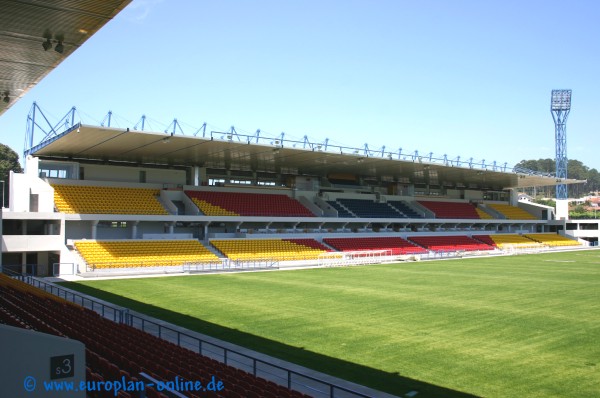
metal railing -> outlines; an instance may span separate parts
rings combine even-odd
[[[9,272],[16,275],[37,275],[38,264],[3,264],[2,267],[3,272],[8,274]]]
[[[279,269],[279,262],[275,260],[238,260],[222,259],[224,260],[218,263],[187,263],[183,264],[182,269],[183,272],[199,272],[222,271],[257,270],[258,269]]]
[[[330,382],[267,361],[225,346],[215,341],[210,341],[183,332],[154,319],[137,313],[132,313],[129,309],[105,303],[85,295],[30,276],[20,276],[22,281],[71,302],[92,310],[113,322],[126,324],[162,339],[176,344],[181,347],[191,350],[199,354],[252,374],[257,377],[261,377],[283,386],[317,398],[352,398],[356,397],[367,398],[371,396]]]
[[[169,260],[164,260],[160,261],[138,261],[116,262],[100,262],[86,263],[86,268],[87,272],[109,271],[114,270],[133,269],[133,268],[149,270],[161,270],[166,272],[170,271],[175,272],[181,272],[183,265],[181,261]],[[222,260],[215,260],[213,261],[206,261],[195,263],[208,267],[217,267],[221,265]]]
[[[242,260],[231,260],[226,258],[218,261],[196,262],[188,262],[184,263],[178,262],[162,262],[161,264],[151,263],[145,264],[141,262],[135,263],[91,263],[86,265],[87,272],[96,274],[98,276],[122,273],[124,272],[129,273],[166,273],[196,272],[235,271],[243,270],[272,269],[279,268],[279,261],[270,259]]]

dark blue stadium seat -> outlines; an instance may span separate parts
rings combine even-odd
[[[401,213],[386,203],[375,202],[371,200],[355,199],[338,199],[338,202],[342,204],[359,217],[364,218],[399,218],[403,216]]]
[[[403,214],[403,217],[408,218],[423,218],[423,215],[418,213],[415,211],[407,204],[403,201],[388,201],[388,205],[389,204]]]

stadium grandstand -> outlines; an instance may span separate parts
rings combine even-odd
[[[31,120],[26,135],[25,172],[10,174],[9,207],[1,211],[0,236],[2,248],[0,270],[14,278],[0,274],[0,324],[83,341],[86,354],[84,370],[87,380],[138,380],[142,374],[150,380],[166,380],[178,374],[194,380],[215,373],[232,388],[218,397],[300,397],[313,394],[287,381],[275,383],[257,375],[256,367],[242,370],[182,347],[179,341],[169,342],[134,328],[126,311],[118,313],[121,318],[110,321],[104,316],[47,292],[22,281],[34,283],[44,277],[87,277],[266,269],[433,259],[447,257],[514,254],[520,252],[575,249],[598,245],[598,221],[557,218],[555,208],[517,200],[520,188],[558,184],[556,178],[496,164],[426,157],[410,154],[331,145],[324,143],[238,134],[235,130],[189,135],[130,128],[86,125],[77,121],[74,113],[38,138],[40,121]],[[129,0],[96,2],[73,0],[70,7],[40,7],[41,2],[1,2],[0,22],[11,35],[0,35],[1,48],[11,48],[3,81],[28,82],[0,88],[10,100],[0,105],[1,114],[128,4]],[[33,52],[40,61],[23,72],[18,69]],[[47,20],[56,20],[57,31],[74,33],[57,36],[56,32],[45,31]],[[373,394],[345,390],[341,396],[369,397]],[[167,397],[162,393],[149,389],[147,397]],[[117,397],[126,398],[135,396],[122,391]],[[328,383],[330,392],[339,387]]]
[[[522,173],[481,164],[449,163],[441,159],[406,158],[400,153],[373,153],[352,148],[319,145],[308,141],[298,142],[235,133],[207,132],[200,136],[86,125],[75,122],[63,131],[46,134],[39,144],[33,145],[34,131],[27,131],[26,172],[12,175],[10,187],[10,207],[4,214],[3,268],[42,276],[105,273],[183,272],[191,270],[257,268],[318,265],[320,256],[332,252],[387,250],[390,258],[375,257],[381,261],[419,257],[423,259],[457,255],[500,254],[520,248],[547,250],[584,247],[597,243],[593,227],[557,218],[553,208],[517,200],[520,188],[557,183],[549,176]],[[75,110],[66,120],[74,120]]]

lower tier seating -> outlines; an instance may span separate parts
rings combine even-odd
[[[524,236],[532,240],[552,247],[571,246],[578,246],[582,245],[577,241],[554,233],[539,233],[535,234],[525,234]]]
[[[307,396],[196,353],[127,325],[113,322],[92,311],[51,295],[43,291],[0,274],[0,323],[70,338],[80,341],[86,346],[86,380],[104,381],[124,380],[135,383],[141,380],[140,372],[144,372],[157,380],[165,382],[174,380],[176,376],[186,380],[208,382],[213,376],[223,383],[224,390],[209,395],[205,392],[186,392],[185,395],[192,398],[210,396],[221,398],[263,397],[268,398],[301,398]],[[167,396],[147,385],[146,390],[147,398],[168,398]],[[93,398],[114,397],[114,391],[89,392],[87,396]],[[138,398],[132,393],[120,391],[117,398]]]
[[[476,240],[467,236],[462,235],[460,236],[422,236],[408,237],[409,240],[429,250],[436,251],[468,251],[491,250],[495,249],[492,246]]]
[[[255,260],[274,260],[278,261],[311,260],[318,259],[321,254],[328,251],[326,247],[319,245],[316,241],[308,243],[303,239],[237,239],[221,240],[218,239],[209,241],[214,247],[230,259],[238,261]]]
[[[75,246],[87,264],[95,269],[112,268],[162,266],[179,266],[186,263],[203,263],[220,261],[216,255],[196,240],[155,240],[109,241],[75,241]]]
[[[540,243],[521,235],[515,234],[495,234],[493,235],[489,235],[489,238],[501,249],[505,249],[511,247],[521,248],[532,247],[540,247],[544,246]]]
[[[494,241],[490,236],[491,235],[473,235],[473,239],[474,239],[481,242],[493,247],[497,247],[496,243]]]
[[[288,241],[292,243],[305,246],[311,248],[324,251],[331,251],[331,249],[324,245],[314,239],[304,238],[296,238],[294,239],[284,239],[282,240]]]
[[[360,238],[324,238],[323,242],[339,251],[352,251],[375,250],[390,250],[392,255],[416,254],[428,252],[426,250],[400,237],[364,237]]]

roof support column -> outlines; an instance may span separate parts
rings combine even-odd
[[[131,237],[132,239],[136,239],[137,237],[137,233],[138,229],[139,221],[134,221],[132,224],[132,230]]]
[[[510,188],[509,191],[509,196],[510,194],[509,201],[510,205],[515,206],[519,205],[518,204],[518,194],[516,189],[514,188]]]
[[[95,220],[91,222],[91,239],[93,239],[95,240],[97,236],[97,228],[99,221],[97,220]]]

